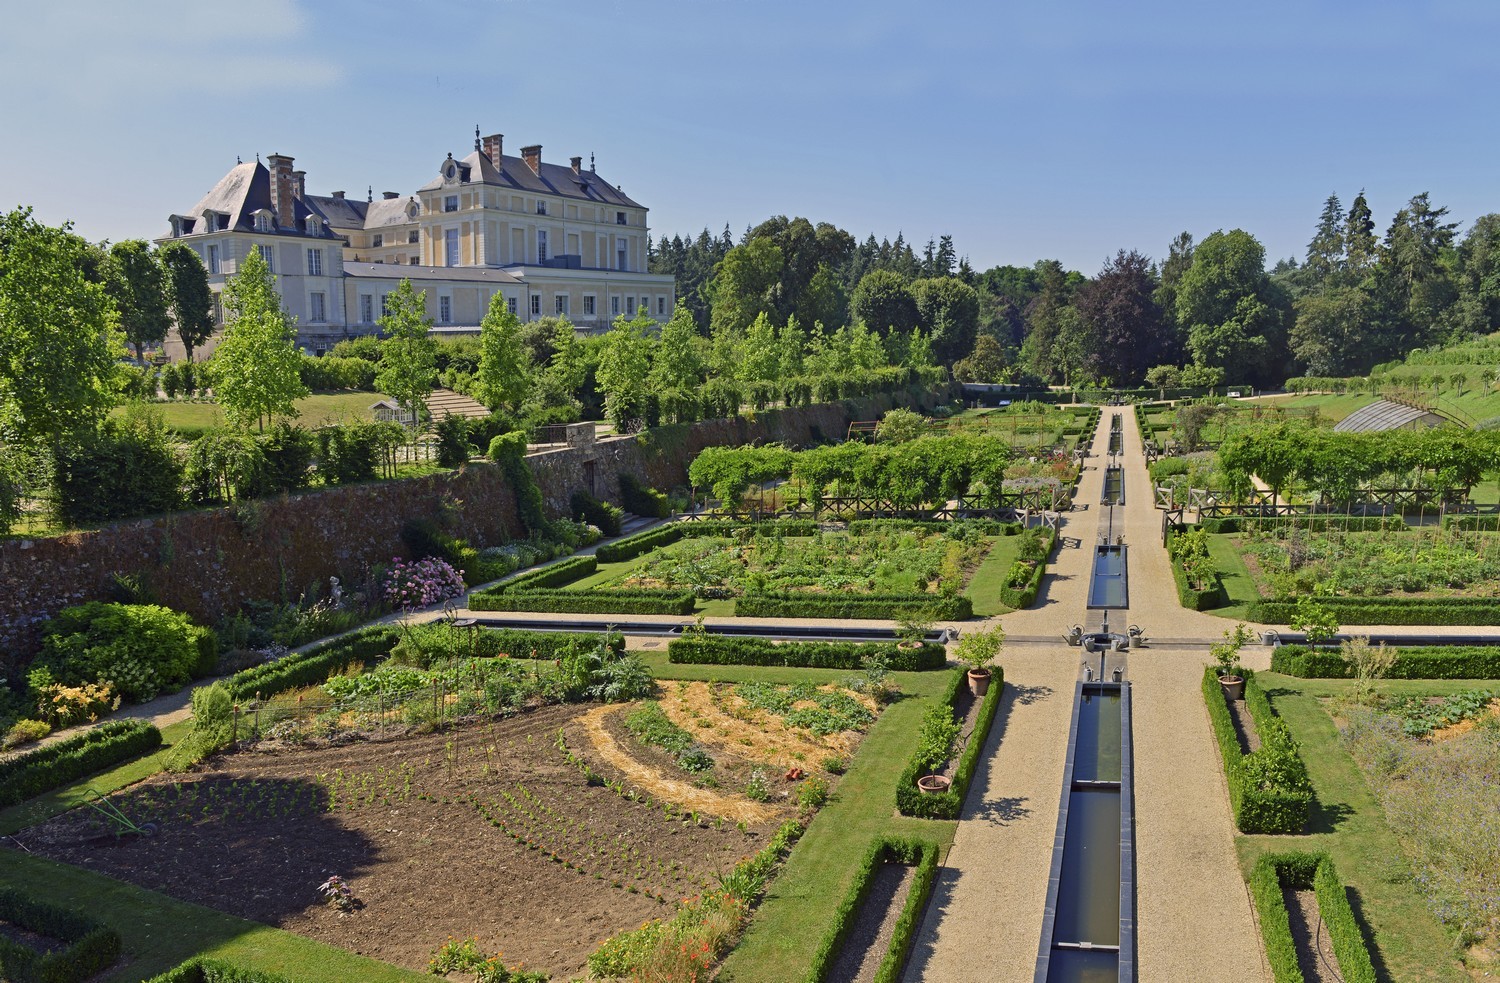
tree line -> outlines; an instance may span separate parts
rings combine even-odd
[[[899,234],[895,241],[863,240],[828,223],[777,216],[748,229],[736,244],[727,227],[720,236],[662,237],[653,247],[651,270],[676,276],[679,298],[705,336],[740,336],[759,317],[826,329],[861,324],[875,336],[920,330],[937,365],[948,366],[960,380],[1106,387],[1210,385],[1225,381],[1274,386],[1295,375],[1350,376],[1416,348],[1494,331],[1500,324],[1500,215],[1481,215],[1461,239],[1445,208],[1435,206],[1423,192],[1399,208],[1381,237],[1363,190],[1346,211],[1335,193],[1325,202],[1304,256],[1268,265],[1264,246],[1246,230],[1215,231],[1199,242],[1181,232],[1158,262],[1137,250],[1118,250],[1092,278],[1052,260],[976,271],[956,251],[950,235],[930,242],[919,255]]]

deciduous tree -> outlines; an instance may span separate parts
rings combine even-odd
[[[284,313],[275,285],[275,278],[257,250],[251,250],[240,264],[238,272],[226,281],[222,297],[227,321],[224,336],[210,363],[215,392],[231,423],[246,428],[253,422],[262,430],[273,416],[296,416],[295,401],[309,394],[300,377],[301,355],[295,343],[294,319]]]
[[[498,292],[492,299],[480,328],[480,357],[475,385],[479,397],[491,410],[505,409],[513,413],[518,411],[528,394],[531,378],[531,359],[529,351],[522,339],[520,320],[510,310],[504,297]]]
[[[426,314],[425,291],[417,292],[409,280],[404,279],[387,298],[386,311],[377,321],[382,330],[382,360],[376,382],[377,388],[396,402],[414,423],[414,431],[420,428],[427,400],[437,381],[437,341],[429,334],[432,321]]]
[[[212,307],[212,295],[205,267],[195,251],[182,242],[171,242],[161,248],[157,257],[163,269],[171,316],[186,352],[187,361],[192,362],[195,349],[208,339],[216,327]]]
[[[135,350],[137,361],[143,361],[145,347],[159,344],[165,339],[170,323],[165,279],[162,268],[144,240],[126,240],[113,245],[110,250],[106,286],[119,312],[121,328]]]

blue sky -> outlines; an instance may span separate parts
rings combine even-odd
[[[45,222],[70,220],[90,239],[160,236],[169,213],[187,210],[236,160],[276,152],[294,155],[313,192],[412,191],[434,175],[445,154],[469,152],[475,127],[505,134],[507,152],[538,142],[549,160],[596,153],[600,173],[650,208],[654,234],[743,228],[776,213],[832,222],[861,237],[903,234],[917,245],[946,232],[977,268],[1054,257],[1091,275],[1119,247],[1161,258],[1175,233],[1242,227],[1259,237],[1271,258],[1302,254],[1325,196],[1336,191],[1346,204],[1365,187],[1381,232],[1408,197],[1425,190],[1464,224],[1500,206],[1496,183],[1500,5],[1489,0],[1395,3],[1310,0],[1232,5],[1200,2],[918,3],[737,0],[542,3],[535,0],[365,0],[264,0],[234,5],[185,0],[86,0],[11,6],[0,39],[0,208],[30,203]]]

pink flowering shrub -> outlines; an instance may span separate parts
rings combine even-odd
[[[383,594],[386,603],[396,609],[408,611],[430,606],[463,594],[465,590],[462,571],[456,569],[445,560],[434,557],[409,562],[394,557],[385,575]]]

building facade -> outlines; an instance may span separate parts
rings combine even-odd
[[[676,302],[673,277],[647,273],[649,243],[648,210],[573,157],[567,165],[543,163],[540,144],[522,148],[519,158],[503,155],[503,135],[480,137],[477,127],[473,152],[459,160],[450,155],[438,165],[437,176],[410,195],[389,192],[360,201],[338,191],[326,196],[307,195],[305,172],[293,169],[294,159],[280,154],[234,167],[189,213],[170,216],[171,232],[157,242],[182,241],[193,247],[204,261],[215,296],[251,249],[257,249],[272,267],[287,312],[296,318],[299,343],[317,355],[342,338],[375,333],[388,295],[406,278],[423,292],[435,334],[473,334],[496,294],[524,321],[547,316],[564,316],[584,332],[603,331],[620,315],[632,316],[641,308],[659,322],[671,317]]]

